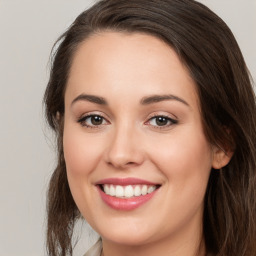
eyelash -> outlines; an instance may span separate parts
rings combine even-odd
[[[82,124],[80,125],[91,129],[100,129],[102,125],[106,125],[108,123],[109,123],[102,115],[98,114],[88,114],[78,119],[78,123]],[[164,129],[168,128],[173,125],[178,124],[178,120],[171,118],[170,117],[166,115],[161,115],[157,114],[148,119],[148,121],[144,124],[149,125],[150,121],[155,120],[157,123],[156,118],[162,118],[170,124],[166,125],[162,125],[164,126],[156,125],[151,125],[156,129]],[[98,117],[102,119],[104,123],[105,120],[106,124],[93,125],[87,124],[87,122],[86,122],[89,118],[93,118],[94,117]]]
[[[149,122],[155,119],[155,123],[156,122],[156,118],[162,118],[166,120],[166,121],[170,124],[161,126],[159,125],[154,125],[153,127],[157,129],[164,129],[168,128],[173,125],[178,124],[178,120],[172,118],[166,115],[162,115],[156,114],[154,115],[150,118],[149,119],[146,123],[147,124],[149,124]]]
[[[102,116],[103,115],[97,114],[89,114],[87,115],[86,115],[82,117],[78,120],[78,124],[79,122],[81,125],[81,126],[85,127],[84,126],[91,129],[98,129],[101,127],[99,126],[105,125],[107,124],[91,125],[87,124],[87,122],[86,121],[91,118],[94,117],[100,117],[103,121],[108,122],[105,120],[107,119]]]

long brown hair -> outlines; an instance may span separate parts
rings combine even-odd
[[[72,255],[72,245],[71,241],[74,225],[80,214],[71,195],[67,179],[62,142],[65,89],[73,56],[78,46],[87,38],[95,33],[107,30],[120,31],[129,33],[138,32],[150,34],[163,40],[174,49],[196,83],[205,135],[211,144],[235,152],[229,164],[220,170],[212,169],[205,197],[203,232],[207,255],[230,256],[252,256],[256,254],[256,115],[255,95],[253,91],[249,73],[238,45],[232,33],[225,23],[215,14],[202,4],[192,0],[102,0],[78,16],[72,25],[57,41],[58,46],[53,55],[52,67],[49,80],[44,99],[47,120],[49,124],[56,133],[58,148],[58,162],[50,182],[48,193],[48,214],[47,247],[50,256],[65,255]]]

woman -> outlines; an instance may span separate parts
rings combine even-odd
[[[82,215],[101,237],[97,245],[87,255],[189,255],[248,256],[256,255],[255,194],[256,113],[255,98],[250,79],[243,57],[231,32],[224,22],[207,8],[196,1],[186,0],[105,0],[97,3],[79,16],[58,41],[59,45],[54,55],[50,78],[45,94],[46,115],[49,123],[56,133],[58,141],[58,164],[51,178],[48,194],[48,221],[47,244],[49,255],[72,255],[72,232],[77,219]]]

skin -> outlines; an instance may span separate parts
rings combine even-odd
[[[138,33],[128,34],[117,32],[102,32],[92,36],[81,44],[75,54],[71,68],[65,95],[65,107],[63,144],[69,184],[74,199],[81,213],[93,228],[102,236],[104,256],[133,255],[169,255],[173,256],[184,255],[203,255],[205,248],[199,246],[202,239],[202,225],[203,201],[211,168],[219,168],[227,164],[230,158],[214,146],[209,144],[204,135],[195,84],[174,51],[162,41],[152,36]],[[118,178],[136,177],[161,185],[151,200],[138,208],[130,211],[115,210],[104,203],[95,184],[100,180],[113,177]],[[141,104],[142,99],[153,95],[173,95],[178,98],[145,104]],[[104,98],[107,104],[100,104],[76,97],[82,94],[91,95]],[[99,115],[103,117],[101,125],[92,125],[90,118],[84,118],[82,123],[78,121],[88,114]],[[155,115],[174,119],[175,123],[169,120],[161,127],[156,122]]]

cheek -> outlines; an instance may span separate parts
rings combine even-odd
[[[172,212],[173,216],[177,216],[170,221],[174,226],[179,225],[184,224],[198,212],[202,212],[203,206],[203,202],[211,168],[212,155],[210,146],[206,140],[203,134],[190,132],[175,134],[172,139],[163,141],[162,147],[154,148],[154,152],[158,153],[154,156],[153,160],[158,168],[166,177],[166,186],[162,186],[166,195],[164,202],[162,202],[161,206],[164,212]]]
[[[151,155],[153,160],[160,170],[166,175],[169,182],[176,188],[182,190],[194,189],[195,191],[201,187],[206,187],[212,163],[212,158],[211,147],[204,135],[199,129],[184,129],[184,131],[177,133],[174,132],[170,138],[165,138],[162,142],[158,141],[152,149]]]
[[[82,131],[77,131],[77,127],[76,129],[71,126],[67,125],[64,129],[63,142],[64,156],[68,175],[81,176],[89,174],[93,170],[97,164],[99,160],[101,153],[100,148],[100,143],[96,143],[93,138],[89,136],[85,136]]]
[[[85,136],[82,130],[78,129],[72,125],[67,124],[64,127],[63,142],[64,156],[66,165],[67,175],[69,186],[74,200],[78,208],[83,215],[84,215],[89,221],[91,217],[90,213],[88,216],[83,214],[90,212],[94,203],[95,198],[91,197],[92,182],[92,178],[91,174],[98,164],[100,155],[100,143],[95,143],[93,136]]]

